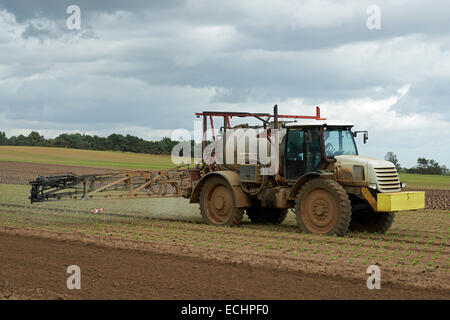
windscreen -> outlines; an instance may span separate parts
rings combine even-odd
[[[356,155],[358,154],[356,146],[352,132],[348,129],[333,129],[329,128],[326,130],[324,130],[324,139],[326,154],[328,158],[332,158],[339,155]]]

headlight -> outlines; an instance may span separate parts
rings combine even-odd
[[[361,181],[365,180],[364,177],[364,168],[363,166],[355,165],[353,167],[353,175],[355,180],[357,180]]]
[[[404,182],[399,183],[401,184],[401,188],[406,188],[407,184]]]
[[[371,183],[373,184],[369,184],[369,188],[376,190],[377,188],[377,184]]]

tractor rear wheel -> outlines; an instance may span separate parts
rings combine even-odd
[[[247,216],[248,216],[252,223],[259,224],[281,224],[285,219],[287,215],[288,211],[287,209],[273,208],[251,207],[246,209]]]
[[[243,218],[244,210],[240,208],[235,208],[235,199],[231,187],[225,179],[220,177],[211,177],[204,184],[200,192],[200,209],[203,219],[207,224],[225,226],[236,226],[240,224]]]
[[[349,229],[354,232],[361,232],[378,233],[382,234],[388,231],[392,225],[395,218],[395,213],[391,212],[376,212],[368,205],[362,208],[353,209],[353,211]]]
[[[351,204],[344,188],[335,181],[330,179],[316,178],[305,183],[301,188],[297,195],[295,209],[297,223],[301,231],[308,233],[342,236],[347,233],[351,217]]]

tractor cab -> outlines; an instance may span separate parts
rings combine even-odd
[[[329,159],[334,159],[335,156],[344,155],[358,155],[358,151],[355,143],[354,134],[351,130],[354,124],[337,121],[332,121],[314,120],[288,123],[283,126],[286,130],[286,133],[281,144],[284,166],[285,177],[287,181],[296,181],[304,174],[322,169],[324,169],[324,163],[329,163]]]

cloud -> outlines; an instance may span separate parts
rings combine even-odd
[[[394,151],[406,165],[413,165],[418,156],[426,156],[448,164],[450,152],[442,147],[442,141],[449,141],[450,103],[450,22],[447,14],[450,4],[445,1],[436,1],[431,5],[424,1],[379,1],[383,29],[375,31],[366,29],[367,8],[372,2],[355,0],[339,1],[215,1],[197,0],[175,1],[78,1],[82,15],[82,27],[80,31],[66,29],[67,7],[72,1],[33,1],[18,0],[1,2],[0,7],[0,130],[13,134],[37,130],[52,136],[62,132],[79,131],[104,135],[120,132],[155,138],[160,137],[179,127],[192,129],[195,111],[208,110],[224,110],[269,112],[276,102],[283,113],[311,113],[315,105],[320,105],[325,116],[354,122],[360,129],[370,129],[370,145],[361,146],[361,151],[382,158],[387,151]]]

